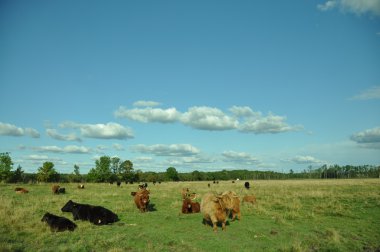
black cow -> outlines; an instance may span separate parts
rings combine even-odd
[[[72,212],[74,220],[87,220],[96,225],[104,225],[118,221],[119,219],[117,215],[111,211],[103,207],[99,206],[92,206],[92,205],[76,203],[71,200],[70,200],[62,207],[61,211],[66,212]]]
[[[59,194],[64,193],[65,193],[65,188],[61,187],[59,189],[58,187],[58,192]]]
[[[54,215],[47,212],[48,213],[45,213],[41,220],[42,222],[46,222],[49,225],[52,232],[59,232],[68,230],[70,231],[74,231],[74,229],[78,226],[67,218]]]
[[[245,183],[244,185],[247,190],[248,188],[249,190],[250,186],[249,182],[245,182]]]

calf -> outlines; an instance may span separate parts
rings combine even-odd
[[[17,187],[16,189],[15,187],[15,192],[19,194],[26,193],[30,192],[24,188]]]
[[[135,193],[134,197],[134,201],[137,207],[141,212],[145,212],[148,211],[149,201],[149,191],[145,189],[142,189]],[[132,193],[131,194],[132,196]]]
[[[72,212],[72,213],[74,220],[87,220],[96,225],[104,225],[118,221],[119,219],[117,215],[111,211],[103,207],[99,206],[94,206],[86,204],[82,204],[74,202],[70,199],[61,210],[63,212]]]
[[[190,198],[185,198],[183,201],[182,209],[182,213],[186,214],[193,213],[199,213],[200,211],[200,204],[197,202],[192,202]]]
[[[52,189],[52,193],[55,194],[59,194],[59,190],[60,186],[58,185],[53,185],[51,189]]]
[[[256,197],[253,195],[247,195],[243,197],[242,201],[244,202],[251,203],[252,205],[256,203]]]
[[[58,194],[64,194],[65,192],[65,188],[61,187],[59,188],[58,189]]]
[[[42,222],[46,222],[49,225],[52,232],[59,232],[68,230],[70,231],[74,231],[74,230],[77,226],[77,225],[68,219],[64,217],[61,217],[48,213],[49,212],[45,213],[41,220]]]
[[[244,186],[245,186],[246,189],[249,189],[250,187],[250,183],[249,182],[245,182]]]

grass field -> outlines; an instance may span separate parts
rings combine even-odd
[[[136,191],[137,185],[122,185],[119,189],[116,185],[100,184],[86,184],[85,190],[78,190],[76,184],[62,184],[66,189],[67,193],[63,195],[51,195],[51,184],[22,185],[0,184],[0,251],[380,251],[380,179],[375,179],[356,180],[323,180],[259,181],[249,181],[253,187],[248,191],[243,188],[243,181],[234,184],[226,181],[207,187],[207,182],[191,182],[165,183],[149,186],[151,191],[150,199],[156,211],[141,214],[135,206],[130,191]],[[182,200],[180,192],[183,187],[188,187],[201,196],[208,191],[222,192],[226,190],[233,190],[241,196],[248,194],[255,194],[257,198],[257,205],[241,205],[242,221],[229,222],[225,232],[220,229],[215,234],[210,226],[203,226],[201,214],[184,215],[180,213]],[[76,221],[78,228],[73,232],[52,233],[47,225],[40,221],[45,211],[72,219],[71,213],[63,213],[59,210],[70,199],[83,203],[103,206],[118,214],[120,221],[111,225],[96,226],[84,221]],[[18,186],[24,187],[31,191],[27,194],[16,194],[13,189]]]

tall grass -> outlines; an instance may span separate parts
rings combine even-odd
[[[52,195],[49,184],[23,185],[0,184],[0,251],[159,251],[338,251],[375,251],[380,249],[380,181],[375,179],[365,180],[314,180],[280,181],[250,181],[253,188],[246,190],[242,182],[234,183],[224,181],[207,188],[207,182],[191,182],[163,183],[155,186],[150,185],[151,201],[156,211],[140,213],[135,206],[130,191],[136,191],[136,185],[123,185],[119,189],[116,185],[100,184],[87,184],[84,190],[77,189],[75,184],[62,184],[68,193],[61,195]],[[257,204],[241,204],[242,217],[241,221],[230,221],[225,232],[219,229],[218,233],[213,233],[211,226],[203,226],[201,214],[184,215],[180,213],[182,201],[180,191],[185,187],[199,194],[197,200],[208,191],[221,192],[227,190],[233,190],[241,196],[248,194],[256,194]],[[84,221],[76,221],[78,228],[73,232],[52,233],[45,223],[40,221],[45,211],[72,219],[71,213],[63,213],[59,210],[70,199],[82,203],[104,206],[118,214],[120,221],[111,225],[103,226],[96,226]],[[13,189],[18,186],[25,187],[31,192],[22,195],[16,194]]]

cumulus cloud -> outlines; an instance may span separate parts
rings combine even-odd
[[[113,147],[114,149],[120,151],[124,151],[125,149],[121,144],[115,143],[114,142]]]
[[[228,130],[237,128],[239,122],[234,118],[229,116],[220,110],[216,108],[208,107],[202,106],[204,107],[193,107],[189,108],[188,112],[185,112],[181,117],[181,122],[186,125],[190,126],[197,129],[208,130]]]
[[[367,148],[380,149],[380,127],[376,127],[376,128],[369,129],[353,134],[350,139],[353,141],[354,141],[359,144],[360,144],[360,146]]]
[[[242,132],[249,133],[261,134],[268,133],[272,133],[272,134],[285,132],[292,131],[299,131],[303,129],[303,126],[299,125],[293,126],[289,125],[284,121],[286,121],[286,117],[269,114],[267,117],[263,116],[255,118],[249,118],[238,127],[238,130]]]
[[[52,146],[45,146],[33,147],[32,149],[39,152],[43,152],[62,153],[81,154],[87,154],[91,152],[91,149],[88,148],[83,146],[69,145],[64,147]]]
[[[323,163],[323,161],[319,160],[314,157],[310,156],[297,156],[293,158],[289,161],[291,161],[297,164],[314,164]]]
[[[180,113],[174,108],[163,109],[159,108],[138,108],[128,109],[122,106],[114,113],[117,118],[126,118],[131,120],[145,123],[152,122],[167,123],[171,123],[175,122],[179,119]]]
[[[158,156],[190,156],[198,154],[201,151],[195,147],[189,144],[170,144],[172,145],[157,144],[148,146],[148,145],[141,144],[132,147],[132,150],[138,152],[148,154],[152,154]]]
[[[254,111],[248,106],[234,106],[227,110],[231,113],[227,113],[217,108],[205,106],[198,106],[190,107],[187,111],[183,113],[174,108],[165,109],[148,107],[144,108],[138,108],[128,109],[122,106],[114,113],[116,117],[121,117],[140,122],[147,123],[151,122],[170,123],[180,122],[184,125],[189,126],[195,129],[214,131],[233,130],[237,130],[241,132],[258,134],[269,133],[278,133],[290,131],[298,131],[304,128],[300,125],[293,126],[286,123],[286,116],[279,116],[269,113],[269,115],[265,116],[260,112]]]
[[[119,139],[121,140],[134,137],[132,130],[117,123],[111,122],[104,124],[83,124],[72,122],[65,122],[60,124],[60,128],[68,128],[79,129],[83,137],[101,139]]]
[[[155,107],[161,105],[161,103],[153,101],[149,101],[139,100],[141,101],[137,101],[133,103],[133,106],[136,107]]]
[[[81,142],[82,140],[82,139],[78,137],[73,133],[65,135],[64,134],[60,134],[54,129],[47,129],[46,132],[48,136],[54,139],[64,141],[76,141]]]
[[[15,125],[7,123],[4,123],[0,122],[0,135],[11,136],[17,136],[15,137],[27,135],[34,138],[39,138],[40,136],[39,132],[36,130],[32,128],[24,128],[18,127]]]
[[[372,87],[363,91],[359,94],[351,98],[351,100],[367,100],[376,99],[380,99],[380,86],[374,86],[376,87]]]
[[[260,163],[260,161],[259,160],[248,153],[242,152],[228,151],[226,151],[222,153],[223,159],[223,161],[228,162],[240,163],[249,164],[251,165]]]
[[[337,8],[344,12],[350,12],[355,14],[358,15],[369,13],[372,15],[380,16],[380,0],[331,0],[327,1],[323,4],[318,4],[317,7],[319,10],[324,11],[333,10],[331,9]]]

